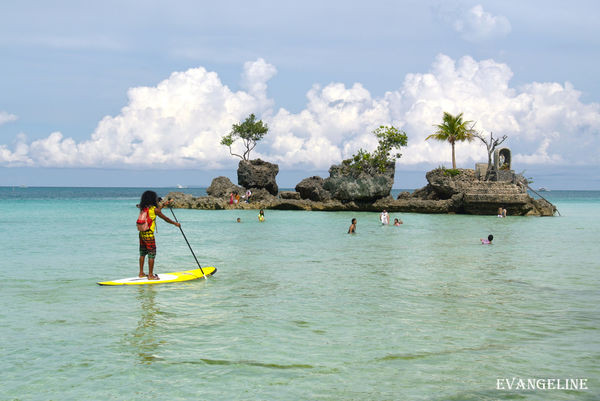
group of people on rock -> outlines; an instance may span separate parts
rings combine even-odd
[[[240,199],[245,199],[245,203],[250,203],[251,195],[252,197],[252,192],[248,189],[245,194],[240,197],[239,193],[236,191],[230,193],[229,200],[229,204],[232,205],[237,205],[240,203]]]

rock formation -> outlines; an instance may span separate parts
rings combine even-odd
[[[300,193],[295,191],[283,191],[279,193],[279,197],[282,199],[287,199],[300,200],[301,198]]]
[[[390,162],[383,173],[376,171],[356,171],[342,164],[333,166],[329,169],[330,177],[324,180],[323,184],[323,188],[329,192],[332,198],[340,200],[344,202],[354,201],[359,202],[373,202],[379,199],[389,196],[391,190],[394,182],[395,162]]]
[[[278,165],[264,161],[260,159],[257,159],[248,161],[244,160],[240,161],[237,172],[238,180],[238,184],[246,188],[266,189],[271,195],[277,195],[278,191],[278,186],[276,180],[276,176],[279,171]]]
[[[313,177],[306,178],[296,185],[295,189],[299,194],[300,198],[309,200],[317,202],[325,201],[331,199],[331,195],[328,191],[323,188],[324,179],[318,176],[311,176]]]
[[[426,173],[428,185],[412,193],[412,199],[435,201],[444,201],[449,212],[486,215],[496,214],[499,207],[507,209],[509,215],[531,215],[552,216],[557,209],[548,202],[541,199],[535,200],[527,194],[526,184],[521,177],[517,176],[511,181],[485,181],[477,179],[474,170],[466,169],[448,170],[439,168]]]
[[[245,189],[232,183],[229,178],[224,176],[220,176],[213,179],[210,186],[207,189],[207,194],[212,197],[221,198],[229,197],[232,192],[236,192],[241,195],[245,194]]]
[[[499,207],[507,209],[509,215],[519,215],[552,216],[557,211],[554,206],[544,200],[531,198],[521,177],[515,175],[513,181],[483,181],[476,177],[474,170],[464,169],[455,170],[435,169],[426,174],[428,185],[411,193],[403,192],[395,200],[389,194],[393,180],[393,171],[385,177],[374,178],[358,175],[361,184],[352,183],[348,175],[341,174],[333,167],[333,183],[327,184],[330,178],[310,177],[301,181],[296,187],[296,191],[283,191],[277,198],[265,188],[252,187],[253,196],[250,203],[241,202],[237,205],[228,205],[228,196],[234,186],[226,177],[218,177],[209,188],[209,196],[196,198],[179,192],[169,193],[168,197],[174,200],[174,207],[212,210],[236,208],[241,209],[269,209],[335,211],[369,211],[378,212],[385,209],[391,212],[479,214],[484,215],[495,215]],[[337,197],[333,196],[325,187],[332,188]],[[242,188],[238,187],[241,194],[246,191]],[[350,194],[358,194],[355,198],[351,198]]]
[[[363,203],[371,203],[375,201],[389,196],[394,180],[395,166],[395,162],[390,162],[387,167],[385,172],[373,171],[373,169],[363,170],[355,170],[344,164],[336,165],[331,166],[329,170],[330,177],[324,179],[318,176],[306,178],[296,185],[295,190],[299,193],[301,198],[317,202],[326,202],[332,199],[340,201],[344,203],[352,202]]]

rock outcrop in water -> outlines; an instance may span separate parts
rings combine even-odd
[[[391,162],[387,164],[384,172],[372,171],[375,169],[357,171],[343,164],[338,165],[334,165],[329,169],[330,177],[323,181],[323,188],[331,194],[331,198],[346,202],[370,203],[382,198],[389,196],[394,182],[395,166],[395,162]]]
[[[233,185],[230,181],[218,177],[219,182],[211,184],[209,196],[198,198],[178,192],[167,195],[175,201],[174,207],[213,210],[234,208],[243,209],[261,209],[336,211],[380,211],[384,209],[393,212],[479,214],[484,215],[495,215],[499,207],[507,209],[509,215],[552,216],[557,211],[553,205],[542,199],[534,199],[528,195],[525,182],[522,177],[516,175],[512,181],[484,181],[476,177],[474,170],[466,169],[451,170],[435,169],[426,174],[428,185],[411,193],[403,192],[395,199],[389,196],[394,174],[393,170],[385,176],[377,177],[358,176],[354,183],[351,176],[338,173],[337,166],[333,166],[330,170],[331,177],[324,179],[315,176],[304,179],[296,187],[296,191],[286,191],[276,196],[266,189],[252,189],[253,194],[251,203],[242,202],[238,205],[229,205],[228,196]],[[240,188],[239,193],[244,193],[246,189]],[[223,194],[225,190],[226,195],[212,196],[216,194]]]
[[[207,194],[212,197],[219,198],[223,198],[228,197],[232,193],[244,194],[245,192],[244,188],[234,184],[230,180],[230,179],[224,176],[220,176],[215,178],[214,178],[210,185],[207,189]]]
[[[486,181],[476,178],[474,170],[466,169],[449,170],[443,169],[435,169],[426,174],[428,185],[414,192],[411,197],[412,199],[436,201],[441,207],[447,208],[447,212],[466,214],[488,215],[497,213],[499,206],[507,210],[509,215],[528,215],[553,216],[557,209],[551,204],[543,199],[535,200],[527,193],[526,179],[516,174],[511,181]]]
[[[259,159],[249,161],[243,160],[239,162],[237,173],[238,179],[238,184],[245,188],[250,188],[263,189],[267,190],[271,195],[278,195],[278,186],[276,180],[276,176],[279,171],[278,165],[264,161]]]
[[[306,178],[296,185],[295,189],[301,199],[306,199],[317,202],[321,202],[326,201],[331,199],[331,195],[323,186],[324,179],[318,176],[311,176],[313,177]]]

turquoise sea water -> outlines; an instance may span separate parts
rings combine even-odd
[[[600,399],[600,248],[600,192],[551,191],[544,195],[556,204],[563,217],[554,218],[397,214],[406,223],[400,227],[380,226],[377,213],[266,211],[266,223],[258,223],[256,211],[214,211],[174,210],[202,265],[216,265],[218,273],[206,281],[135,287],[99,287],[95,282],[137,275],[136,205],[142,190],[134,188],[0,188],[0,241],[3,251],[0,267],[0,400],[543,400],[591,400]],[[159,221],[157,271],[164,272],[195,268],[195,262],[178,229]],[[497,390],[497,379],[586,378],[589,390]],[[357,235],[346,234],[352,216],[358,219]],[[496,237],[492,246],[481,246],[479,240],[491,233]],[[189,193],[202,194],[203,189],[185,189]],[[156,189],[163,196],[170,189]]]

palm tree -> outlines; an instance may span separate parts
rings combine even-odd
[[[452,147],[452,168],[456,170],[455,149],[455,142],[460,141],[472,141],[474,138],[473,121],[463,121],[462,117],[463,113],[454,116],[447,112],[444,112],[443,119],[443,123],[435,125],[437,127],[437,131],[433,134],[428,136],[426,140],[433,138],[440,141],[449,141]]]

